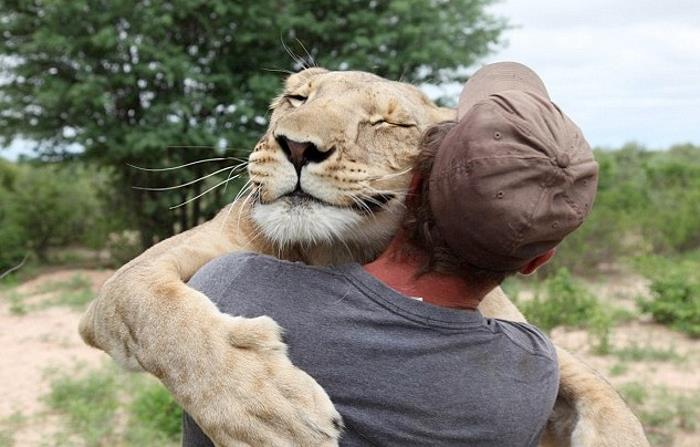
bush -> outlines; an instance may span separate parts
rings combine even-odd
[[[11,192],[0,184],[0,203],[4,205],[0,207],[0,274],[9,269],[20,264],[22,260],[29,250],[27,234],[25,230],[16,220],[14,215],[11,211],[10,204],[12,200]]]
[[[541,288],[545,291],[538,290],[533,300],[521,303],[519,307],[529,322],[543,330],[548,331],[558,326],[588,328],[591,335],[594,339],[594,350],[601,354],[609,353],[610,347],[609,336],[613,321],[612,312],[606,310],[594,295],[588,292],[583,285],[573,279],[567,268],[561,268],[555,274],[544,281]]]
[[[522,303],[521,309],[530,322],[547,331],[558,326],[584,327],[600,312],[601,306],[596,298],[591,294],[579,283],[574,280],[566,268],[561,268],[552,276],[544,281],[542,285],[544,292],[538,290],[533,300]]]
[[[673,258],[667,259],[655,256],[638,259],[637,265],[644,275],[651,279],[651,299],[638,299],[638,305],[643,312],[650,313],[656,322],[668,325],[693,337],[700,337],[700,253],[695,253],[679,258]]]
[[[0,172],[0,227],[0,273],[18,264],[29,251],[35,253],[41,262],[47,262],[48,249],[76,243],[94,248],[103,248],[106,244],[110,233],[121,229],[127,224],[109,195],[114,195],[109,185],[109,176],[103,171],[88,170],[85,166],[73,163],[65,163],[61,165],[37,164],[1,165]]]

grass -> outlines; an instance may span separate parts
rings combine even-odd
[[[10,304],[9,309],[10,313],[14,315],[25,315],[27,312],[27,307],[24,301],[23,295],[19,293],[15,290],[11,290],[6,292],[6,296]]]
[[[694,432],[700,428],[700,392],[691,393],[673,392],[665,387],[652,387],[636,382],[630,382],[617,388],[635,412],[644,426],[646,432],[652,445],[665,447],[673,445],[675,436],[679,431]]]
[[[59,282],[50,282],[45,284],[39,289],[39,293],[55,293],[55,297],[45,302],[45,305],[52,306],[52,305],[65,306],[81,309],[94,298],[94,294],[90,280],[82,275],[76,274],[67,281]]]
[[[94,297],[94,293],[90,280],[86,277],[80,274],[76,274],[66,281],[54,281],[45,283],[34,291],[23,294],[16,290],[17,284],[10,282],[5,282],[0,290],[7,298],[10,304],[9,309],[13,315],[24,315],[31,310],[40,309],[53,306],[65,306],[80,310],[84,308]],[[27,299],[37,295],[42,295],[49,294],[52,296],[37,303],[28,304]]]
[[[622,361],[633,361],[637,362],[648,361],[658,361],[662,362],[667,361],[680,362],[686,359],[685,357],[679,354],[673,347],[659,348],[649,345],[642,345],[637,343],[633,343],[622,348],[613,349],[611,353],[615,355]]]
[[[625,363],[616,363],[616,364],[612,366],[609,370],[609,374],[612,376],[619,376],[624,374],[628,371],[629,367],[629,365]]]
[[[647,393],[647,388],[641,384],[637,382],[629,382],[618,387],[618,391],[620,392],[627,402],[633,405],[640,405],[644,403],[648,396]]]
[[[180,436],[181,410],[173,400],[163,386],[146,376],[125,373],[110,365],[85,371],[55,372],[50,373],[50,392],[45,398],[48,406],[52,411],[60,415],[65,422],[64,430],[60,435],[59,445],[72,445],[79,444],[88,447],[121,446],[125,447],[148,446],[175,446]]]
[[[1,420],[0,421],[0,447],[11,447],[15,446],[15,434],[18,429],[22,427],[26,420],[26,417],[20,412],[15,412],[11,415]]]
[[[68,433],[78,433],[87,447],[96,447],[104,445],[105,441],[112,438],[115,424],[115,413],[119,406],[116,375],[111,371],[92,371],[76,376],[72,374],[55,374],[51,382],[50,392],[46,398],[46,402],[49,407],[65,417]]]

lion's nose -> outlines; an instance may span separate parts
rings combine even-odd
[[[317,146],[310,142],[300,142],[294,141],[282,135],[277,137],[278,143],[287,157],[294,166],[297,172],[300,173],[302,167],[311,162],[319,163],[325,160],[333,153],[334,149],[323,151],[319,150]]]

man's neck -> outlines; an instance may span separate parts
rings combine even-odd
[[[419,275],[427,256],[420,251],[408,254],[402,247],[407,243],[403,237],[397,235],[388,248],[376,260],[362,266],[366,271],[393,289],[404,295],[411,297],[420,297],[424,301],[437,306],[459,309],[474,310],[489,290],[477,290],[464,279],[458,276],[432,272]]]

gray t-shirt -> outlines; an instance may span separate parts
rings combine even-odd
[[[190,280],[190,285],[206,294],[223,312],[244,317],[270,316],[284,328],[291,361],[313,377],[326,391],[343,417],[346,428],[340,444],[344,447],[359,446],[535,446],[550,414],[558,391],[558,366],[553,345],[540,331],[531,325],[484,318],[479,312],[437,307],[402,295],[369,274],[358,264],[324,268],[289,262],[251,253],[235,253],[218,258],[205,266]],[[185,416],[183,424],[183,447],[213,446],[191,418]]]

